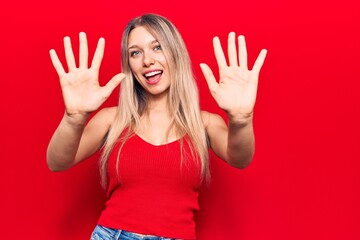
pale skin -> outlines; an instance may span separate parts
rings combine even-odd
[[[47,161],[49,168],[53,171],[61,171],[70,168],[95,153],[103,144],[107,133],[115,117],[117,107],[104,108],[97,112],[87,124],[87,121],[91,113],[99,109],[102,104],[126,76],[121,73],[113,77],[105,86],[101,87],[98,80],[99,70],[104,53],[105,40],[100,37],[90,68],[88,64],[88,52],[87,39],[85,33],[80,33],[79,63],[77,67],[71,45],[70,38],[64,37],[64,46],[68,72],[65,71],[55,51],[50,49],[50,56],[54,67],[59,76],[62,91],[65,105],[65,113],[49,144],[47,152]],[[237,37],[238,45],[237,49],[235,33],[231,32],[228,37],[228,64],[219,40],[216,36],[213,40],[214,50],[219,69],[219,81],[214,76],[210,68],[205,63],[200,65],[212,95],[220,108],[226,112],[228,119],[228,124],[218,115],[202,111],[202,119],[210,141],[210,145],[216,155],[231,165],[238,168],[244,168],[251,162],[254,152],[253,113],[256,97],[259,73],[266,56],[266,49],[261,51],[252,69],[248,69],[245,40],[243,36]],[[171,119],[167,109],[167,90],[166,86],[161,92],[152,93],[150,88],[149,108],[147,118],[142,120],[141,125],[137,133],[141,137],[154,145],[161,145],[181,137],[173,133],[166,137],[166,131],[163,127],[168,125]],[[167,63],[160,64],[151,42],[146,42],[145,38],[133,38],[143,55],[135,61],[135,64],[140,62],[144,69],[154,66],[163,66]]]

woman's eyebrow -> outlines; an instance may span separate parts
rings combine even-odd
[[[139,46],[135,44],[136,45],[130,45],[132,46],[128,47],[128,50],[132,48],[141,48]],[[159,43],[159,41],[155,39],[155,40],[152,41],[148,44],[151,45],[157,43]]]

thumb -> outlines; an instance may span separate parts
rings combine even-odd
[[[204,63],[201,63],[200,66],[204,76],[206,80],[210,91],[212,92],[216,91],[216,90],[218,86],[217,82],[212,72],[212,71],[208,65]]]
[[[115,88],[119,85],[121,81],[125,78],[125,74],[124,73],[120,73],[116,75],[104,86],[104,90],[106,91],[107,95],[110,95]]]

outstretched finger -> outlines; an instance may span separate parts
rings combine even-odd
[[[99,70],[103,57],[104,53],[105,44],[105,40],[104,38],[100,38],[98,42],[96,50],[92,61],[91,68],[95,68],[93,69]]]
[[[254,66],[252,70],[253,71],[258,74],[259,74],[260,71],[262,66],[263,66],[263,62],[264,63],[267,52],[267,50],[266,49],[262,49],[260,53],[255,62]]]
[[[213,42],[214,51],[215,55],[219,68],[222,68],[227,66],[226,58],[225,58],[221,45],[220,41],[218,37],[214,37]]]
[[[66,73],[57,55],[55,50],[53,49],[51,49],[49,53],[50,53],[50,57],[53,65],[56,71],[59,76],[60,77],[61,77],[66,74]]]
[[[105,85],[104,89],[106,96],[109,96],[113,91],[120,83],[125,77],[125,75],[124,73],[120,73],[116,75]]]
[[[70,71],[76,68],[76,65],[74,56],[72,48],[71,41],[69,37],[65,37],[64,39],[64,43],[65,53],[67,63],[69,71]]]
[[[201,63],[200,66],[206,80],[209,88],[210,92],[213,93],[217,90],[218,86],[218,84],[214,76],[212,71],[208,65],[203,63]]]
[[[86,35],[84,32],[80,32],[79,35],[79,40],[80,44],[79,51],[79,67],[82,68],[87,68],[88,66],[88,47]]]
[[[248,68],[247,57],[247,52],[245,38],[243,35],[241,35],[238,37],[239,53],[239,63],[242,68],[246,69]]]
[[[232,66],[238,66],[237,57],[236,47],[235,38],[235,34],[234,32],[230,32],[228,38],[228,51],[229,65]]]

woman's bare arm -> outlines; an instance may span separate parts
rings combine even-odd
[[[211,145],[217,155],[233,166],[240,168],[246,167],[250,162],[254,153],[253,113],[256,98],[259,72],[264,62],[267,51],[263,49],[256,60],[254,66],[251,70],[248,69],[246,45],[244,36],[238,36],[238,51],[237,51],[235,39],[235,33],[231,32],[228,37],[228,63],[221,46],[219,38],[215,37],[213,40],[214,50],[219,69],[219,81],[217,81],[208,65],[204,64],[200,65],[208,84],[211,93],[220,108],[224,110],[228,118],[228,125],[218,116],[213,114],[205,113],[205,120],[207,127],[206,129],[210,139]]]
[[[88,119],[92,112],[97,111],[104,102],[125,76],[123,73],[117,74],[103,87],[100,86],[98,80],[99,70],[102,60],[104,54],[105,40],[100,38],[90,67],[88,67],[88,50],[87,39],[85,33],[79,33],[80,42],[79,51],[79,64],[77,67],[69,36],[64,38],[64,47],[68,72],[65,72],[64,68],[57,55],[54,49],[50,50],[50,56],[54,67],[59,76],[61,88],[65,106],[65,113],[49,144],[47,154],[47,162],[50,169],[55,171],[67,169],[95,152],[103,144],[103,139],[107,132],[110,124],[109,120],[113,119],[114,110],[104,110],[95,115],[93,119],[86,125]]]

